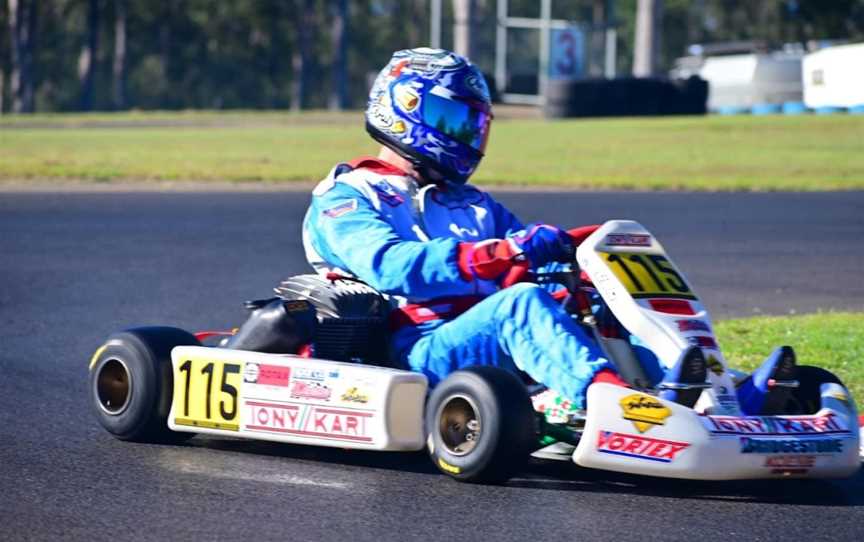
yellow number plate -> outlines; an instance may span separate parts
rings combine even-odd
[[[239,393],[242,380],[242,364],[209,360],[205,358],[191,358],[182,360],[174,369],[174,387],[173,402],[174,424],[234,431],[239,431]]]
[[[673,264],[662,254],[600,253],[609,268],[621,282],[629,293],[635,298],[664,297],[694,300],[697,299],[682,276],[678,272]]]

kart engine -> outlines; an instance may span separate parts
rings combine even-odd
[[[366,284],[348,279],[330,280],[319,275],[307,274],[290,277],[282,281],[274,290],[278,297],[248,302],[245,306],[252,311],[248,319],[225,345],[229,348],[274,353],[297,353],[305,345],[312,344],[314,357],[347,362],[365,362],[380,365],[388,365],[386,326],[388,304],[381,294]]]

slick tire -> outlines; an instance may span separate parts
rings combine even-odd
[[[91,403],[100,424],[110,433],[120,440],[166,443],[178,442],[188,439],[192,434],[171,431],[167,425],[173,390],[173,372],[171,362],[171,350],[177,345],[201,345],[194,336],[185,331],[169,327],[143,327],[131,329],[111,335],[106,343],[96,351],[90,365],[88,390]]]
[[[453,373],[434,389],[427,404],[425,424],[428,451],[433,462],[440,471],[460,481],[480,483],[503,483],[524,466],[538,438],[537,418],[524,385],[513,373],[495,367],[477,366]]]
[[[829,371],[819,367],[800,365],[797,369],[797,378],[799,383],[798,387],[792,390],[789,410],[791,410],[790,414],[814,414],[820,410],[821,406],[821,385],[827,383],[834,383],[843,385],[839,378]]]

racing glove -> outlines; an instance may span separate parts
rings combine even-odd
[[[539,267],[552,262],[567,262],[573,258],[574,248],[573,240],[568,232],[551,225],[539,223],[534,223],[529,225],[522,231],[512,235],[509,239],[513,241],[530,262],[533,267]]]
[[[516,267],[522,267],[522,275],[528,266],[538,267],[554,261],[566,261],[572,258],[574,248],[570,235],[564,230],[545,224],[532,224],[524,230],[505,239],[492,239],[475,243],[460,243],[458,250],[458,266],[462,277],[467,280],[477,279],[490,280],[499,280]]]

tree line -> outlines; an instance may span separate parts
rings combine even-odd
[[[381,67],[393,50],[428,44],[430,0],[0,0],[0,112],[69,111],[206,108],[211,109],[244,108],[290,109],[355,107],[363,104],[371,75]],[[826,38],[864,39],[864,0],[664,0],[663,5],[660,66],[666,69],[688,43],[724,40],[759,39],[775,43]],[[474,52],[483,71],[492,72],[496,0],[468,0],[476,17]],[[617,0],[614,12],[618,33],[618,73],[628,72],[632,59],[637,0]],[[598,14],[608,13],[609,0],[553,0],[553,16],[599,26]],[[443,44],[453,46],[454,5],[467,0],[444,1]],[[540,14],[537,0],[509,0],[511,13],[528,16]]]

